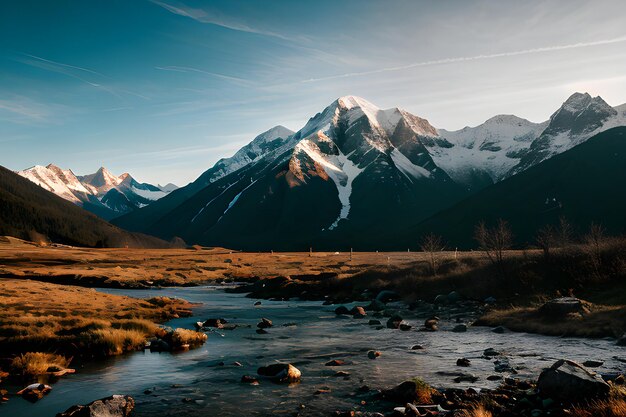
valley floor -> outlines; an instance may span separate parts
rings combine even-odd
[[[452,317],[450,311],[460,311],[465,317],[483,315],[474,323],[489,326],[503,326],[513,331],[584,337],[620,337],[626,329],[625,269],[623,260],[626,253],[624,240],[608,240],[592,248],[580,245],[552,250],[548,255],[536,250],[506,252],[502,263],[493,262],[482,252],[302,253],[243,253],[221,248],[202,248],[159,250],[120,249],[91,249],[60,246],[43,247],[13,238],[0,239],[0,368],[26,373],[40,371],[47,375],[68,365],[73,356],[88,358],[115,355],[142,348],[149,339],[188,347],[207,339],[204,333],[182,329],[166,332],[157,324],[192,314],[194,305],[178,298],[157,297],[142,299],[105,293],[93,288],[122,288],[132,293],[136,289],[200,285],[208,283],[239,283],[238,287],[228,286],[228,291],[248,293],[251,298],[316,300],[328,305],[361,302],[364,307],[378,297],[403,300],[402,315],[421,312]],[[540,307],[549,299],[568,295],[585,299],[583,310],[554,319],[543,314]],[[375,317],[391,317],[384,304]],[[19,356],[27,352],[49,352],[32,356]]]

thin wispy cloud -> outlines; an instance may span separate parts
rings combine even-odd
[[[249,80],[217,73],[207,71],[191,67],[177,66],[159,66],[154,68],[163,71],[167,71],[185,73],[198,73],[222,79],[244,84],[248,85],[252,84]]]
[[[4,99],[0,99],[0,119],[17,124],[44,124],[48,123],[57,124],[61,123],[62,119],[74,110],[65,106],[57,104],[39,102],[25,96],[15,95]]]
[[[24,53],[23,57],[17,58],[18,61],[24,64],[53,72],[58,73],[74,78],[87,84],[93,87],[102,87],[100,83],[88,80],[82,74],[78,76],[77,72],[82,72],[87,73],[101,77],[104,77],[104,75],[92,70],[85,68],[54,61],[33,55]]]
[[[357,72],[353,72],[323,77],[307,79],[302,81],[304,83],[310,83],[338,79],[373,75],[382,73],[400,71],[415,68],[454,63],[482,60],[533,54],[574,49],[613,44],[626,42],[626,36],[616,38],[587,42],[583,42],[572,44],[551,46],[520,50],[490,54],[486,54],[471,56],[447,58],[436,60],[417,62],[400,66],[388,67],[372,70]]]
[[[14,59],[23,64],[48,71],[64,75],[82,82],[99,90],[104,91],[116,97],[121,98],[124,94],[141,98],[145,100],[149,100],[149,98],[141,94],[121,88],[116,88],[109,85],[111,78],[97,71],[87,68],[60,62],[48,59],[38,56],[26,53],[22,53],[20,57]],[[101,81],[100,79],[108,80],[107,83]]]
[[[277,38],[284,40],[291,41],[289,37],[275,32],[251,26],[234,18],[215,11],[193,8],[181,3],[172,3],[156,0],[149,0],[153,3],[163,8],[172,13],[182,16],[187,17],[202,23],[210,24],[236,31],[250,33]]]

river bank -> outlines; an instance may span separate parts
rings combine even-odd
[[[73,404],[83,404],[117,393],[130,395],[136,399],[136,416],[199,416],[209,414],[226,416],[251,415],[294,415],[309,416],[330,415],[336,412],[390,413],[396,406],[406,406],[377,398],[380,392],[417,377],[441,392],[448,390],[496,390],[506,378],[533,382],[544,369],[563,357],[582,362],[592,359],[603,362],[596,370],[604,375],[615,375],[624,371],[623,350],[610,341],[574,338],[557,338],[513,332],[494,333],[489,328],[469,326],[466,332],[453,332],[459,318],[464,323],[473,320],[475,312],[467,306],[434,306],[439,312],[438,332],[420,331],[432,312],[425,309],[409,310],[404,302],[388,302],[386,307],[402,317],[412,328],[405,331],[386,328],[386,318],[373,318],[374,312],[361,319],[335,313],[336,305],[323,305],[318,301],[261,301],[260,305],[241,294],[225,293],[221,287],[194,287],[140,290],[102,290],[109,295],[150,298],[155,297],[183,298],[194,304],[193,316],[176,318],[166,322],[167,326],[191,329],[197,321],[220,317],[237,326],[234,330],[207,329],[208,341],[201,348],[176,354],[140,352],[114,358],[77,364],[77,372],[58,381],[49,395],[33,405],[13,396],[1,409],[12,416],[44,417],[63,411]],[[293,363],[302,373],[301,383],[290,386],[276,384],[257,376],[257,368],[277,362]],[[256,333],[257,325],[264,316],[274,323],[265,335]],[[259,378],[259,386],[240,382],[245,374]],[[484,356],[487,348],[502,353],[498,358]],[[454,380],[463,374],[473,374],[477,380]],[[456,366],[459,358],[469,359],[470,367]],[[372,350],[382,353],[375,359],[370,359],[367,353]],[[340,366],[325,366],[333,360],[342,361]],[[379,320],[384,326],[370,325],[369,320]],[[4,385],[12,393],[21,386]],[[345,304],[348,309],[365,303]],[[423,349],[412,349],[419,344]]]

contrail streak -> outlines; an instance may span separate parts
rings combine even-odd
[[[547,52],[605,45],[618,43],[626,41],[626,36],[617,38],[563,45],[551,46],[529,49],[499,53],[462,57],[447,58],[443,59],[419,62],[393,67],[389,67],[366,71],[348,73],[324,77],[307,79],[302,81],[304,83],[309,83],[329,80],[362,76],[398,71],[415,68],[452,63],[507,57]]]

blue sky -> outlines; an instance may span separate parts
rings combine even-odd
[[[0,4],[0,164],[16,170],[51,162],[84,175],[103,165],[118,174],[127,171],[141,181],[186,184],[222,157],[229,156],[261,132],[279,123],[295,130],[340,95],[359,95],[384,108],[399,106],[427,119],[437,128],[454,129],[477,124],[498,113],[514,114],[535,121],[543,121],[575,90],[602,96],[612,106],[626,102],[626,3],[622,1],[380,1],[356,0],[312,1],[74,0],[39,1],[21,0]]]

